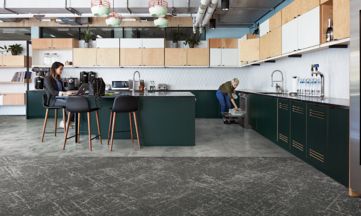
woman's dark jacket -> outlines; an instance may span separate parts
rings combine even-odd
[[[58,96],[60,91],[65,91],[64,85],[62,81],[60,79],[61,84],[61,88],[59,90],[59,88],[56,82],[57,82],[53,77],[49,76],[46,76],[44,80],[44,88],[48,99],[47,104],[51,106],[55,104],[55,97]]]

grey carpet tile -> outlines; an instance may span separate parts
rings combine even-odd
[[[361,215],[361,199],[353,199],[348,197],[346,188],[303,162],[293,157],[269,158],[262,157],[258,158],[254,157],[184,158],[180,157],[174,158],[154,158],[129,157],[125,158],[105,157],[88,157],[84,158],[66,157],[62,158],[54,157],[9,157],[0,157],[0,215],[47,215],[154,215],[175,216],[179,215],[202,216],[224,215],[228,216],[237,215],[308,215]]]

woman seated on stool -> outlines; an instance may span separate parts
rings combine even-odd
[[[232,108],[232,103],[235,110],[238,110],[238,107],[235,102],[236,97],[232,94],[235,94],[235,90],[237,87],[239,83],[239,79],[235,78],[230,81],[223,83],[219,88],[216,93],[216,96],[221,106],[221,111],[224,123],[226,124],[229,123],[225,117],[225,113],[228,113],[230,108]]]
[[[64,66],[62,63],[58,62],[54,62],[51,67],[50,72],[50,73],[44,80],[44,88],[47,95],[48,100],[47,103],[51,106],[65,107],[66,105],[66,99],[64,98],[55,98],[58,96],[67,96],[73,94],[73,92],[66,92],[64,85],[61,79],[61,77],[63,70]],[[65,124],[62,122],[60,122],[60,126],[62,126]]]

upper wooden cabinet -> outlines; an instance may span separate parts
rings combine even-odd
[[[164,49],[162,48],[122,48],[121,51],[121,66],[164,66]]]
[[[260,43],[259,38],[255,38],[257,39],[242,40],[241,39],[239,43],[240,51],[240,61],[241,65],[247,64],[251,62],[258,61],[260,58],[259,47]]]
[[[77,48],[79,44],[78,40],[65,38],[55,38],[51,39],[47,38],[42,38],[40,39],[33,39],[32,42],[32,49],[34,50],[38,50],[57,49],[68,49]]]
[[[187,66],[209,66],[209,49],[207,48],[191,48],[187,49]]]
[[[267,34],[260,38],[260,48],[259,46],[260,52],[260,59],[263,60],[269,58],[278,56],[282,54],[282,32],[280,27],[276,29],[275,29]]]
[[[333,21],[334,39],[340,39],[349,38],[350,36],[350,0],[333,0]]]
[[[164,66],[164,49],[162,48],[147,48],[142,50],[142,56],[143,66]]]
[[[209,39],[209,47],[212,48],[238,48],[238,39],[234,38],[215,38],[213,39]]]
[[[96,62],[97,66],[119,66],[120,64],[120,50],[117,48],[97,48],[96,57]]]
[[[189,48],[166,48],[165,51],[165,66],[186,66],[187,64],[187,49]]]
[[[73,62],[74,66],[79,67],[100,66],[119,66],[120,57],[119,56],[119,49],[113,48],[77,48],[73,50]]]
[[[165,51],[165,65],[168,66],[199,66],[197,67],[209,66],[209,49],[207,48],[166,48]]]
[[[282,26],[282,12],[280,11],[278,12],[269,19],[269,31],[271,31]]]
[[[285,24],[290,21],[311,10],[319,6],[320,4],[320,0],[295,0],[287,6],[282,10],[282,24]]]
[[[27,60],[26,56],[20,55],[16,56],[10,55],[0,55],[0,67],[26,67],[27,65]],[[28,66],[31,66],[31,57],[30,60],[30,65]]]
[[[75,48],[77,49],[73,49],[73,65],[77,67],[85,66],[96,66],[97,53],[97,49],[95,48]]]
[[[284,8],[282,10],[282,24],[285,24],[294,19],[299,15],[301,4],[301,0],[294,0],[294,1]]]

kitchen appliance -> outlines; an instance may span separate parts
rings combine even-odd
[[[156,91],[155,81],[154,83],[154,81],[150,81],[149,90],[149,92],[153,92]]]
[[[44,79],[50,72],[50,68],[46,67],[35,67],[31,69],[33,70],[31,71],[35,72],[36,76],[34,80],[35,89],[43,89],[44,87]]]
[[[97,79],[97,73],[92,71],[88,72],[88,82],[91,83],[96,77]]]
[[[291,82],[291,88],[289,94],[289,95],[293,96],[297,96],[298,94],[298,78],[297,76],[293,76]]]
[[[111,89],[114,90],[129,90],[129,82],[127,81],[112,81],[112,85]]]
[[[79,88],[80,84],[79,79],[77,78],[65,78],[64,80],[63,78],[64,86],[64,87],[67,91],[76,90]]]
[[[249,95],[245,93],[240,93],[239,96],[239,110],[244,113],[244,114],[240,120],[240,125],[244,128],[251,128],[251,124],[250,126],[249,122],[248,99]]]
[[[163,83],[159,83],[158,86],[158,90],[161,91],[167,91],[168,89],[168,85]]]
[[[361,0],[351,0],[351,19],[350,17],[351,23],[350,60],[350,114],[349,119],[350,117],[349,153],[349,196],[361,196],[361,158],[360,135],[360,67],[361,63],[360,48],[361,41],[360,37],[361,21]]]
[[[88,83],[89,75],[89,73],[84,71],[80,72],[80,84],[87,83]]]

